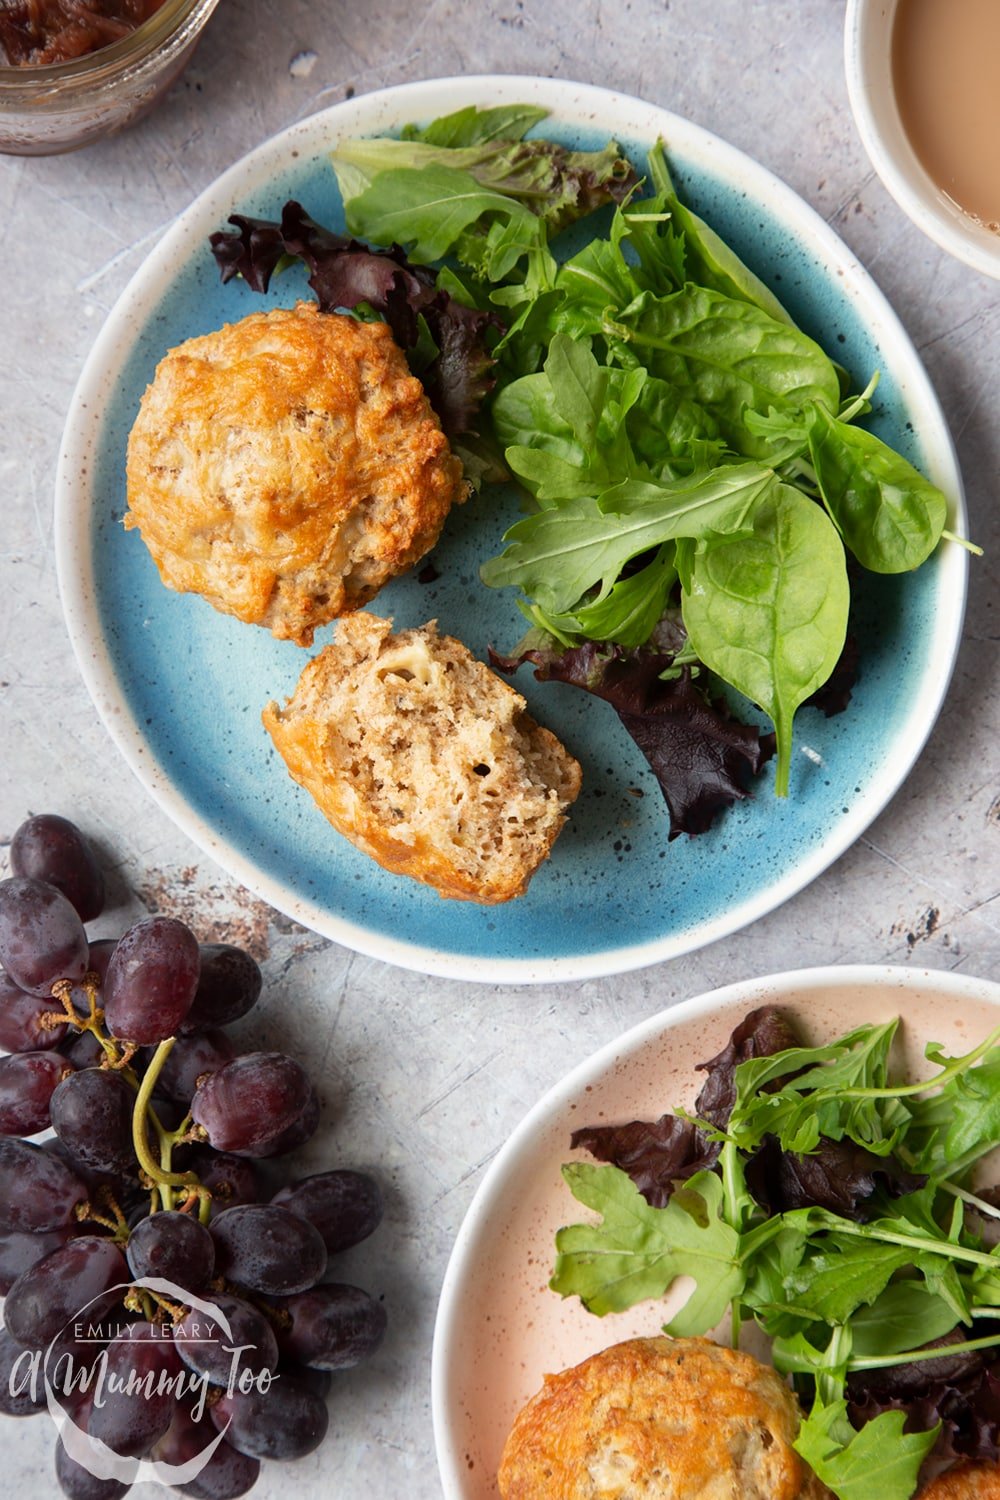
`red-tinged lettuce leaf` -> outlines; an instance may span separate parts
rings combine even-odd
[[[571,1138],[571,1149],[585,1149],[599,1161],[611,1164],[626,1172],[647,1202],[653,1207],[664,1207],[670,1198],[676,1183],[714,1165],[720,1150],[719,1143],[708,1141],[694,1124],[666,1113],[654,1122],[633,1121],[619,1126],[589,1126],[575,1131]]]
[[[865,1372],[852,1372],[848,1377],[848,1414],[853,1425],[859,1428],[885,1411],[900,1410],[906,1413],[905,1431],[929,1431],[940,1420],[941,1428],[932,1456],[1000,1463],[1000,1362],[992,1349]],[[933,1347],[967,1337],[965,1333],[957,1332],[925,1347]],[[976,1334],[987,1331],[977,1323]]]
[[[855,1401],[905,1401],[911,1398],[925,1396],[939,1387],[947,1385],[963,1385],[970,1381],[977,1384],[982,1373],[995,1357],[995,1350],[968,1350],[949,1356],[920,1359],[920,1353],[944,1348],[965,1342],[971,1337],[968,1329],[958,1327],[914,1349],[914,1359],[908,1363],[879,1368],[851,1371],[847,1379],[848,1392]],[[977,1322],[976,1336],[987,1333],[986,1327]]]
[[[497,214],[488,201],[509,199],[523,216],[525,209],[542,221],[548,238],[606,204],[623,204],[638,186],[637,172],[612,140],[598,151],[576,151],[540,138],[524,139],[524,111],[512,122],[514,134],[487,125],[483,135],[471,108],[433,123],[425,132],[415,128],[404,131],[402,140],[375,137],[340,141],[331,156],[350,222],[364,223],[363,232],[376,239],[389,237],[378,230],[385,213],[398,214],[401,199],[407,204],[409,224],[416,239],[419,219],[432,230],[436,243],[449,236],[454,249],[463,229],[482,237]],[[458,225],[452,206],[436,198],[450,178],[456,189],[463,178],[465,202],[457,208],[465,221]],[[433,195],[428,204],[422,195],[428,190]],[[448,219],[448,228],[441,232],[441,219]]]
[[[666,1113],[654,1122],[633,1121],[620,1126],[585,1126],[572,1134],[571,1149],[585,1149],[598,1159],[626,1172],[648,1203],[655,1208],[667,1204],[676,1184],[699,1171],[714,1167],[722,1143],[711,1140],[690,1121]],[[724,1130],[735,1098],[735,1069],[746,1058],[764,1056],[798,1045],[798,1038],[784,1015],[774,1007],[764,1006],[748,1014],[735,1029],[723,1050],[698,1069],[709,1074],[694,1107],[697,1114]]]
[[[528,649],[510,658],[490,652],[491,662],[503,672],[513,672],[526,661],[534,663],[536,679],[562,681],[581,688],[611,703],[654,771],[670,813],[669,839],[706,832],[720,811],[747,796],[747,784],[774,752],[774,737],[733,718],[723,698],[712,698],[695,683],[687,665],[665,680],[660,675],[672,667],[673,655],[644,647],[631,649],[588,641],[568,649],[543,647]]]
[[[290,260],[301,259],[310,270],[309,282],[323,312],[367,306],[386,320],[397,343],[406,351],[417,347],[422,319],[438,352],[419,374],[444,429],[450,436],[473,430],[476,414],[493,384],[493,359],[486,342],[488,331],[503,332],[503,325],[497,314],[468,307],[437,286],[435,273],[427,267],[411,265],[398,245],[379,251],[346,236],[335,234],[313,220],[298,202],[291,200],[284,207],[280,223],[235,214],[229,219],[236,229],[211,234],[210,243],[224,283],[239,275],[254,291],[265,293],[276,270]]]
[[[891,1157],[878,1156],[847,1139],[837,1142],[821,1137],[817,1151],[806,1154],[783,1152],[776,1138],[768,1135],[746,1164],[746,1184],[753,1197],[772,1215],[801,1208],[820,1207],[858,1222],[880,1215],[885,1197],[896,1198],[919,1190],[926,1184],[927,1176],[908,1172]]]
[[[695,1104],[694,1114],[721,1130],[726,1130],[736,1098],[736,1069],[742,1063],[751,1059],[773,1055],[800,1046],[800,1040],[788,1018],[775,1006],[762,1006],[748,1013],[734,1030],[722,1051],[707,1062],[698,1065],[698,1070],[708,1075]]]
[[[284,241],[279,223],[234,213],[227,222],[235,226],[234,230],[213,232],[209,237],[210,246],[220,272],[221,281],[224,285],[240,276],[254,292],[266,293],[273,275],[285,257]]]

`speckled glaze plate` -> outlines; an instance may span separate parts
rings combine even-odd
[[[544,1375],[561,1370],[624,1338],[656,1334],[684,1299],[684,1292],[600,1319],[587,1312],[577,1298],[564,1300],[548,1289],[558,1227],[588,1217],[563,1182],[559,1168],[566,1161],[591,1157],[568,1150],[571,1132],[585,1125],[650,1119],[693,1103],[704,1080],[695,1067],[721,1050],[735,1025],[750,1010],[770,1002],[787,1011],[808,1043],[826,1042],[857,1026],[903,1016],[898,1045],[898,1067],[914,1080],[933,1071],[923,1058],[926,1041],[940,1041],[950,1056],[970,1051],[997,1023],[1000,986],[951,973],[877,966],[808,969],[737,983],[681,1004],[642,1023],[592,1056],[547,1094],[524,1119],[491,1164],[460,1228],[443,1284],[434,1337],[432,1391],[435,1440],[445,1500],[497,1500],[496,1474],[504,1443],[517,1412],[542,1385]]]
[[[293,195],[319,220],[340,228],[342,208],[327,154],[343,136],[389,132],[464,105],[525,100],[551,109],[543,129],[569,144],[588,147],[615,136],[641,169],[646,148],[662,135],[682,191],[783,299],[793,316],[851,371],[859,387],[881,369],[874,427],[935,479],[951,499],[953,528],[965,524],[961,485],[945,422],[917,355],[889,306],[853,256],[811,209],[767,171],[705,131],[652,105],[608,91],[537,77],[474,77],[412,84],[348,101],[291,127],[235,165],[193,203],[146,261],[106,321],[82,376],[69,415],[58,477],[56,531],[60,583],[69,629],[88,688],[121,752],[156,800],[203,849],[256,893],[293,918],[351,948],[421,971],[493,982],[544,981],[618,972],[679,955],[743,927],[799,891],[851,844],[899,788],[936,718],[950,677],[963,616],[967,560],[959,547],[946,546],[912,578],[868,579],[857,589],[854,628],[861,645],[861,677],[849,712],[828,721],[812,710],[799,717],[790,798],[774,799],[769,768],[748,801],[729,812],[708,835],[666,843],[666,812],[653,777],[609,707],[566,685],[537,685],[525,669],[516,680],[535,714],[559,734],[584,764],[584,789],[569,825],[524,898],[497,909],[443,901],[431,890],[384,872],[331,830],[306,794],[290,781],[259,721],[265,702],[290,696],[306,658],[299,648],[216,612],[200,598],[166,591],[138,534],[123,532],[125,445],[142,392],[167,348],[256,310],[309,295],[299,271],[277,277],[267,300],[236,283],[221,287],[206,239],[234,211],[273,217]],[[517,497],[493,491],[453,513],[433,557],[440,578],[425,585],[413,574],[380,593],[375,608],[405,627],[434,617],[478,654],[514,646],[524,628],[511,591],[488,592],[476,571],[517,513]]]

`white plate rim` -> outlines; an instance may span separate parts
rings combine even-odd
[[[496,1203],[516,1181],[523,1163],[552,1117],[567,1112],[568,1104],[610,1071],[678,1027],[704,1019],[744,997],[746,1005],[780,1004],[783,998],[804,999],[831,986],[944,990],[956,1005],[964,998],[982,1000],[1000,1009],[1000,984],[948,970],[912,969],[897,965],[852,964],[816,966],[737,981],[681,1002],[647,1018],[602,1046],[546,1091],[515,1128],[489,1164],[459,1227],[442,1282],[433,1337],[431,1376],[431,1406],[435,1448],[445,1500],[469,1500],[461,1479],[467,1468],[454,1438],[449,1416],[447,1382],[450,1349],[456,1334],[462,1285],[476,1256],[478,1233]]]
[[[937,467],[949,471],[954,526],[965,535],[965,498],[953,443],[930,380],[898,317],[867,272],[815,210],[768,169],[703,128],[656,105],[613,90],[531,75],[475,75],[402,84],[343,101],[286,128],[241,158],[205,188],[181,214],[125,287],[99,332],[71,400],[57,468],[55,510],[56,571],[68,633],[85,684],[110,736],[137,778],[171,820],[226,871],[285,916],[361,954],[429,975],[488,983],[529,984],[574,981],[626,972],[686,954],[743,928],[799,893],[851,846],[902,786],[935,724],[953,672],[964,616],[968,563],[966,551],[952,544],[940,558],[941,584],[935,641],[941,644],[897,733],[901,752],[871,782],[826,840],[780,879],[715,919],[639,944],[539,960],[451,952],[375,932],[302,897],[266,873],[192,809],[154,758],[119,686],[107,655],[94,597],[88,529],[75,501],[78,476],[87,469],[100,431],[99,391],[107,369],[128,341],[134,306],[158,298],[170,284],[172,268],[204,233],[198,217],[219,195],[235,195],[258,182],[293,150],[321,153],[344,120],[358,132],[386,123],[386,109],[399,121],[475,103],[538,100],[562,119],[588,124],[597,119],[612,133],[648,120],[648,136],[679,139],[687,152],[739,176],[744,187],[822,250],[825,261],[876,316],[879,341],[906,357],[906,384],[912,401],[928,406],[940,422],[933,444]]]

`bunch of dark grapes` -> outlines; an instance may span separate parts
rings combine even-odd
[[[0,1341],[0,1410],[17,1417],[47,1408],[41,1367],[79,1430],[126,1459],[184,1465],[226,1434],[196,1478],[177,1488],[205,1500],[231,1500],[254,1486],[262,1460],[300,1458],[321,1444],[327,1428],[326,1393],[332,1374],[357,1364],[377,1349],[386,1327],[384,1307],[359,1287],[328,1280],[330,1257],[363,1241],[381,1221],[381,1192],[368,1174],[339,1168],[265,1191],[258,1159],[277,1157],[306,1141],[317,1128],[321,1106],[307,1073],[294,1059],[280,1052],[239,1053],[224,1028],[250,1011],[261,991],[261,972],[250,954],[228,944],[202,944],[182,922],[158,915],[138,922],[118,940],[89,940],[84,927],[104,905],[103,873],[85,836],[65,818],[36,815],[19,827],[10,849],[13,877],[0,883],[0,1057],[0,1290],[6,1297]],[[112,1500],[130,1488],[126,1478],[100,1479],[57,1441],[57,1481],[70,1500]],[[53,1130],[41,1143],[23,1139]]]

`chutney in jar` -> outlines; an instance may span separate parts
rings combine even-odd
[[[164,0],[0,0],[0,64],[11,66],[36,66],[66,62],[101,49],[130,35],[158,10]]]

